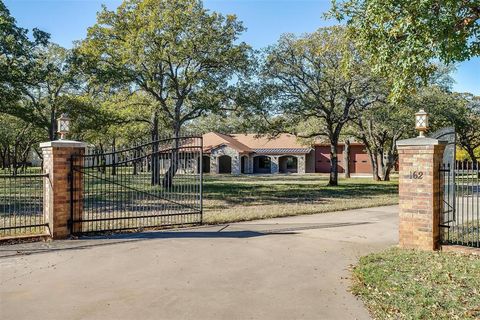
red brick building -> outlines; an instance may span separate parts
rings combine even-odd
[[[350,143],[349,169],[351,174],[371,174],[372,170],[371,162],[363,144],[359,143]],[[319,144],[315,144],[315,173],[330,173],[330,144]],[[344,157],[344,151],[345,145],[340,142],[337,148],[338,160],[338,172],[341,173],[345,172],[345,167],[346,165]]]

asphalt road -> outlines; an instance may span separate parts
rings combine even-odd
[[[0,247],[0,316],[1,320],[40,319],[219,319],[369,319],[368,313],[359,300],[349,293],[349,266],[355,263],[360,256],[386,248],[397,243],[398,207],[382,207],[342,212],[266,220],[235,224],[211,226],[173,231],[119,235],[107,238],[83,238],[79,240],[60,241]]]

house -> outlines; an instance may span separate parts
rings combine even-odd
[[[274,138],[252,134],[223,134],[215,132],[211,132],[203,135],[203,173],[230,173],[234,174],[269,173],[330,173],[330,145],[325,143],[317,142],[312,145],[302,145],[294,135],[282,134]],[[363,144],[351,142],[349,149],[349,168],[351,174],[371,174],[371,164]],[[346,146],[342,142],[337,147],[339,173],[343,173],[346,166],[344,150]]]
[[[314,172],[315,155],[314,150],[311,146],[305,146],[298,142],[294,135],[286,134],[282,134],[274,138],[264,137],[259,137],[254,134],[230,134],[228,135],[215,132],[211,132],[203,135],[204,154],[203,161],[203,172],[210,173],[230,173],[234,174],[249,173],[299,173]]]

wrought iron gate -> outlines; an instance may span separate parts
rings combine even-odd
[[[190,137],[170,138],[144,144],[118,151],[100,153],[96,150],[91,150],[85,155],[72,156],[70,181],[71,197],[71,221],[72,233],[79,233],[178,226],[202,223],[202,138],[195,136]]]
[[[445,244],[451,244],[475,247],[480,247],[480,176],[479,163],[470,161],[456,161],[453,166],[447,165],[443,165],[440,170],[441,176],[440,182],[443,187],[443,202],[441,205],[442,212],[440,226],[443,230],[442,235],[442,242]]]
[[[44,234],[48,233],[48,224],[45,218],[43,210],[43,184],[48,175],[44,174],[42,168],[38,167],[37,168],[28,167],[24,171],[18,172],[4,171],[0,169],[0,237],[21,236],[25,235]]]

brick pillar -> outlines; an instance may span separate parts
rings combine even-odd
[[[424,137],[397,141],[399,155],[399,246],[403,248],[430,250],[438,250],[440,243],[440,230],[439,225],[443,193],[440,182],[441,176],[439,170],[443,160],[443,153],[446,146],[446,142]]]
[[[48,175],[48,179],[44,179],[44,213],[48,222],[51,235],[54,239],[60,239],[68,237],[70,234],[69,219],[71,218],[70,209],[70,183],[69,179],[70,167],[70,159],[73,154],[83,154],[85,151],[86,144],[81,142],[62,140],[58,140],[39,144],[42,150],[44,165],[44,170]],[[73,201],[81,207],[82,190],[81,175],[77,172],[74,178],[76,190]]]

